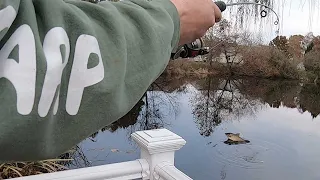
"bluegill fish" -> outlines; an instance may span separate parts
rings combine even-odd
[[[235,133],[237,134],[231,133],[225,133],[225,134],[228,138],[228,140],[224,141],[224,143],[230,145],[243,144],[250,143],[250,141],[248,140],[246,140],[240,137],[240,133]]]

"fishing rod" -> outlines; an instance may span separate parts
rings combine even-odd
[[[171,59],[183,58],[194,57],[201,55],[203,55],[208,54],[210,50],[209,47],[205,47],[203,40],[199,38],[194,41],[190,43],[180,46],[175,50],[171,53]],[[278,33],[280,28],[279,23],[279,17],[277,13],[270,7],[266,5],[260,3],[252,2],[244,2],[232,3],[226,4],[225,2],[221,1],[216,1],[218,2],[214,2],[219,8],[222,13],[228,6],[245,5],[255,5],[262,6],[272,11],[276,16],[276,20],[274,21],[274,25],[278,25],[278,27],[277,31]],[[260,11],[260,16],[263,18],[267,16],[268,12],[264,9]]]

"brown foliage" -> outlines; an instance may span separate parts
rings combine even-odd
[[[173,76],[180,78],[179,77],[191,76],[201,77],[209,75],[214,75],[218,74],[218,72],[217,67],[211,69],[207,62],[197,62],[192,59],[178,59],[176,60],[170,61],[163,74],[169,78],[170,78]]]
[[[297,67],[298,61],[289,58],[281,51],[276,48],[269,46],[239,46],[236,51],[242,55],[243,59],[241,63],[232,64],[231,68],[225,64],[216,62],[197,62],[192,59],[180,59],[168,62],[169,64],[163,74],[169,78],[173,77],[181,77],[190,76],[201,77],[209,75],[235,75],[256,77],[265,78],[277,78],[298,79],[300,74],[296,67]]]
[[[269,78],[282,78],[297,79],[299,74],[296,68],[297,61],[291,60],[281,51],[275,48],[267,46],[257,46],[248,48],[241,52],[243,56],[243,64],[240,68],[234,69],[238,71],[237,74],[240,74],[250,76]]]
[[[301,46],[300,46],[302,39],[303,41],[304,36],[300,35],[293,35],[292,37],[291,35],[288,41],[289,41],[289,47],[288,51],[294,58],[298,59],[302,58],[302,54],[301,51],[302,53]]]
[[[320,36],[318,36],[313,39],[314,46],[312,51],[315,51],[320,52]]]
[[[284,54],[280,51],[276,49],[272,49],[271,53],[271,57],[269,60],[270,65],[274,67],[279,71],[280,75],[280,77],[282,77],[290,79],[298,79],[299,77],[299,71],[297,70],[297,66],[299,62],[298,60],[293,58],[289,58]]]
[[[285,54],[285,56],[289,58],[290,57],[292,57],[292,54],[289,53],[289,43],[287,38],[285,37],[287,36],[277,36],[277,37],[273,39],[271,44],[278,48],[281,51]]]
[[[305,61],[304,63],[306,70],[314,73],[318,75],[319,77],[320,73],[320,51],[312,51],[308,53],[305,56]]]
[[[273,67],[268,63],[268,60],[272,57],[270,56],[271,52],[271,48],[264,46],[265,47],[259,46],[261,47],[251,47],[247,49],[240,53],[243,55],[243,60],[244,64],[239,68],[237,74],[240,74],[248,76],[264,77],[268,78],[281,76],[280,75],[280,73]]]

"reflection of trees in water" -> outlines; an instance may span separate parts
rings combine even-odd
[[[303,112],[308,111],[310,112],[313,118],[317,117],[320,113],[320,86],[314,85],[315,84],[304,85],[303,87],[300,94],[300,106]]]
[[[178,111],[178,105],[175,94],[168,93],[164,92],[162,87],[158,84],[153,83],[145,94],[142,99],[145,105],[142,107],[138,117],[137,118],[136,123],[128,128],[130,134],[136,131],[162,128],[168,125],[166,121],[168,118],[172,119],[172,117],[177,115]]]
[[[125,129],[129,127],[130,126],[134,125],[137,121],[139,115],[142,109],[145,104],[144,100],[143,102],[144,97],[144,95],[138,102],[126,115],[122,117],[118,120],[110,125],[108,129],[109,131],[114,132],[120,128]]]
[[[59,156],[58,158],[63,159],[72,159],[69,161],[61,161],[62,165],[70,167],[75,167],[80,168],[85,167],[89,167],[91,166],[91,162],[89,161],[85,155],[85,154],[82,149],[81,146],[78,145],[76,146],[67,152]]]
[[[149,89],[131,111],[117,121],[102,129],[102,131],[108,130],[114,132],[120,128],[124,129],[128,129],[128,134],[138,130],[143,130],[159,128],[166,126],[165,119],[170,117],[171,119],[178,111],[178,104],[176,100],[177,92],[184,92],[186,89],[186,84],[191,83],[198,90],[194,95],[191,101],[193,109],[193,113],[201,135],[208,136],[213,132],[215,127],[225,120],[239,118],[247,114],[253,114],[259,102],[267,103],[272,107],[279,107],[281,104],[287,107],[293,108],[297,108],[303,112],[308,111],[315,117],[320,113],[320,90],[319,86],[311,85],[300,86],[298,81],[271,80],[247,78],[241,79],[207,78],[197,80],[183,79],[175,80],[160,78],[155,83],[151,85]],[[93,141],[98,132],[93,134],[91,140]]]
[[[133,125],[138,122],[137,121],[138,117],[145,103],[143,100],[145,96],[143,96],[133,108],[125,115],[118,120],[109,125],[104,127],[100,130],[92,134],[88,139],[94,142],[96,137],[99,133],[100,131],[103,132],[109,130],[107,131],[113,132],[117,131],[120,127],[120,129],[125,129]]]
[[[286,81],[276,81],[256,79],[228,79],[206,78],[195,81],[191,84],[198,89],[190,99],[194,118],[201,135],[206,136],[210,136],[213,132],[215,127],[224,121],[232,119],[236,119],[248,114],[252,116],[259,106],[260,102],[264,102],[273,107],[278,107],[281,103],[287,107],[300,108],[304,111],[309,111],[315,118],[320,112],[320,87],[315,85],[308,85],[300,86],[298,82]],[[120,129],[127,129],[127,133],[129,138],[131,133],[139,130],[143,130],[159,128],[167,126],[166,119],[172,120],[174,115],[177,115],[178,111],[177,92],[186,91],[185,83],[191,83],[189,78],[187,82],[178,81],[181,85],[176,88],[170,88],[170,83],[164,81],[152,85],[149,89],[133,108],[124,116],[117,121],[108,126],[104,127],[101,131],[109,131],[114,132]],[[85,156],[80,146],[76,147],[58,158],[71,159],[75,160],[69,161],[64,165],[71,167],[86,167],[92,165]],[[226,178],[226,173],[224,169],[221,173],[221,179]],[[92,135],[90,139],[94,142],[98,132]],[[297,105],[296,101],[297,97],[299,100]]]
[[[105,127],[91,135],[88,139],[94,142],[96,142],[95,138],[99,134],[100,130],[102,132],[107,131],[114,132],[120,128],[125,129],[137,123],[138,116],[142,109],[145,103],[143,100],[145,96],[143,96],[135,106],[124,116],[117,121],[108,126]],[[78,145],[73,148],[67,152],[59,156],[59,158],[64,159],[73,159],[70,161],[65,161],[63,165],[73,168],[74,167],[79,168],[86,167],[90,167],[92,163],[88,160],[80,145]]]
[[[301,86],[298,81],[271,80],[250,78],[238,79],[213,78],[193,79],[182,79],[176,80],[160,78],[152,85],[136,105],[124,116],[117,121],[106,127],[100,131],[108,130],[114,132],[119,129],[128,129],[128,134],[138,130],[143,130],[160,128],[167,125],[165,121],[166,118],[171,118],[178,113],[177,93],[174,92],[180,92],[184,93],[186,89],[186,84],[191,83],[198,90],[194,95],[191,101],[193,109],[193,113],[201,135],[208,136],[213,132],[215,127],[225,120],[239,118],[247,114],[253,114],[260,103],[267,103],[272,107],[279,107],[281,104],[287,107],[293,108],[297,108],[302,112],[309,111],[315,118],[320,112],[320,108],[319,104],[320,96],[320,90],[319,86],[311,85],[307,85]],[[93,134],[91,140],[93,141],[98,132]]]
[[[308,85],[301,86],[298,81],[271,80],[261,79],[228,79],[208,78],[204,81],[201,80],[193,84],[198,90],[191,101],[193,108],[193,113],[201,135],[206,136],[210,136],[216,126],[225,120],[236,119],[248,114],[252,116],[260,103],[267,103],[272,107],[277,108],[281,105],[291,108],[297,108],[303,112],[308,111],[315,117],[320,114],[320,86]]]
[[[193,108],[193,114],[196,120],[196,123],[200,131],[200,134],[204,136],[210,136],[216,126],[218,126],[222,121],[233,118],[237,119],[242,116],[246,114],[253,114],[257,101],[250,100],[240,93],[237,86],[241,85],[241,81],[229,79],[226,80],[222,79],[216,79],[208,78],[204,84],[198,84],[196,85],[199,91],[195,92],[195,94],[191,101]]]
[[[320,113],[320,87],[313,84],[306,84],[302,85],[297,81],[272,80],[252,79],[247,79],[243,81],[243,86],[240,86],[240,92],[249,96],[253,98],[259,99],[264,102],[268,103],[272,107],[277,108],[281,105],[291,108],[296,108],[302,113],[306,111],[309,111],[313,117],[317,117]]]
[[[166,118],[170,118],[177,115],[178,109],[178,104],[176,99],[176,95],[171,93],[166,93],[164,88],[163,88],[162,84],[153,83],[148,90],[133,108],[124,116],[110,125],[107,126],[101,129],[102,132],[108,130],[111,132],[116,132],[119,128],[124,129],[128,129],[128,135],[136,131],[145,130],[156,129],[161,128],[167,125],[165,121]],[[94,138],[98,135],[99,131],[91,135],[89,139],[94,141]],[[180,91],[183,89],[179,88],[178,90]]]
[[[111,124],[92,134],[88,139],[94,142],[97,135],[101,132],[107,131],[114,132],[120,129],[127,129],[127,133],[130,142],[130,136],[133,132],[143,130],[156,129],[161,128],[168,125],[165,120],[169,118],[172,120],[172,117],[177,115],[178,111],[177,94],[173,93],[166,93],[163,84],[156,84],[154,83],[137,103],[127,114],[115,122]],[[81,145],[75,147],[69,151],[59,156],[59,158],[64,159],[74,159],[71,161],[67,161],[63,165],[71,167],[76,167],[78,168],[91,166],[91,162],[87,159],[81,148]],[[176,90],[171,90],[181,92],[186,88],[180,88],[180,87]]]
[[[241,93],[246,95],[252,98],[259,99],[264,102],[269,104],[272,107],[278,108],[282,104],[286,106],[287,107],[295,108],[298,106],[297,105],[294,101],[299,95],[301,88],[298,81],[278,80],[256,79],[251,79],[243,79],[242,82],[242,86],[238,86]]]

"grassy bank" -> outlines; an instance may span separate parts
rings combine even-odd
[[[208,75],[223,76],[242,76],[263,78],[272,79],[290,79],[301,80],[305,82],[314,82],[318,76],[320,63],[320,53],[313,52],[300,59],[286,56],[284,53],[277,49],[267,46],[256,46],[254,47],[248,47],[240,49],[238,52],[241,56],[241,60],[236,62],[229,60],[229,62],[220,62],[213,58],[211,62],[204,58],[201,60],[195,61],[195,59],[179,59],[170,61],[163,75],[170,78],[173,77],[177,78],[182,77],[190,77],[194,76],[199,77],[203,77]],[[299,68],[299,65],[303,62],[305,68]]]
[[[164,75],[169,78],[174,77],[178,78],[176,79],[183,77],[200,77],[210,75],[216,75],[218,74],[220,70],[214,68],[210,68],[206,62],[197,62],[192,59],[178,59],[176,60],[170,61],[163,74]]]

